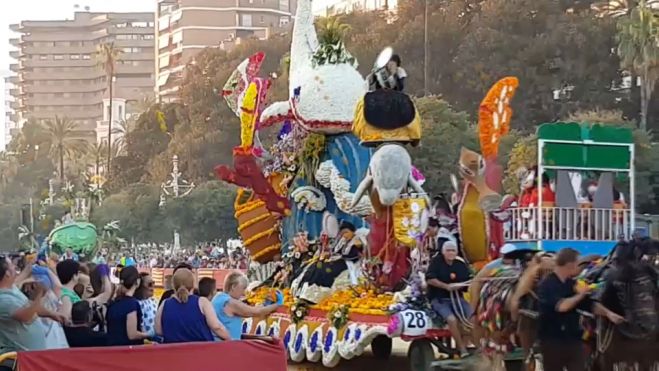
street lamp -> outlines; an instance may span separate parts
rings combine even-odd
[[[172,158],[172,171],[170,175],[170,179],[161,184],[161,193],[159,203],[159,207],[165,207],[167,198],[178,198],[186,196],[193,190],[195,186],[194,182],[189,182],[182,177],[178,167],[178,156],[174,155]],[[178,231],[174,230],[174,246],[172,251],[176,251],[180,246],[180,237]]]

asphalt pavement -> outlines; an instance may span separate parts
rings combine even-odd
[[[348,361],[343,360],[334,368],[329,368],[323,367],[321,363],[300,363],[302,364],[289,363],[288,370],[303,371],[320,371],[329,370],[352,371],[404,371],[409,370],[407,355],[408,344],[396,338],[393,344],[392,354],[389,359],[383,360],[375,358],[368,348],[361,356]]]

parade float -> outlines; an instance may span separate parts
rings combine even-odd
[[[421,215],[429,204],[419,183],[420,176],[413,177],[411,159],[403,144],[417,144],[421,138],[420,119],[411,99],[400,92],[368,92],[366,81],[356,69],[356,61],[346,50],[342,40],[315,33],[310,0],[298,2],[290,55],[289,100],[264,106],[270,82],[257,76],[264,55],[258,52],[239,65],[223,89],[223,96],[241,121],[241,144],[234,149],[234,166],[219,165],[215,170],[219,178],[240,187],[235,201],[235,216],[239,223],[239,232],[253,260],[268,272],[249,297],[250,302],[260,304],[271,296],[273,286],[285,291],[285,305],[267,318],[245,320],[243,330],[247,334],[281,337],[291,360],[321,362],[327,366],[335,366],[340,360],[359,356],[370,344],[376,355],[386,357],[391,351],[391,337],[387,331],[391,317],[388,309],[395,301],[390,288],[402,285],[411,248],[423,230]],[[387,99],[397,99],[406,105],[406,111],[395,116],[398,122],[385,122],[371,113],[385,104]],[[277,142],[267,147],[260,142],[259,132],[275,124],[280,128]],[[386,165],[392,161],[401,165],[394,171],[386,172]],[[390,49],[381,59],[388,63]]]
[[[511,101],[518,86],[518,80],[514,77],[506,77],[494,84],[481,103],[479,109],[478,136],[481,149],[480,154],[463,147],[459,158],[459,173],[463,179],[463,187],[457,187],[457,205],[458,227],[463,255],[474,267],[478,268],[488,261],[498,257],[498,249],[504,244],[503,223],[508,217],[502,196],[503,167],[497,162],[500,139],[508,133],[512,116]]]
[[[582,254],[608,255],[618,241],[631,239],[635,230],[635,151],[632,129],[611,125],[583,123],[558,123],[540,124],[537,131],[536,157],[528,160],[521,172],[514,168],[521,176],[520,184],[522,189],[517,204],[509,208],[510,220],[505,231],[505,240],[520,247],[527,247],[557,252],[562,247],[569,246],[576,249]]]

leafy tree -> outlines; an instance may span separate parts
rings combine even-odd
[[[504,76],[511,75],[520,78],[520,87],[512,103],[515,113],[514,126],[520,128],[529,128],[539,123],[553,121],[575,110],[599,107],[610,108],[615,105],[615,94],[611,89],[612,83],[619,80],[616,56],[610,52],[615,44],[613,39],[614,27],[613,21],[607,18],[597,18],[589,11],[567,13],[560,4],[552,0],[493,0],[483,4],[480,12],[474,16],[453,60],[457,69],[453,77],[453,89],[446,89],[445,97],[460,109],[468,109],[464,106],[478,101],[493,82]]]
[[[168,202],[164,211],[170,221],[180,233],[183,240],[190,243],[213,240],[219,238],[223,239],[234,238],[237,234],[237,223],[233,215],[233,205],[235,197],[235,188],[221,181],[208,181],[195,189],[187,196]]]
[[[618,54],[621,59],[621,66],[637,74],[640,78],[640,130],[647,130],[649,104],[656,84],[659,79],[659,13],[648,7],[643,0],[634,8],[629,15],[620,18],[618,24]]]

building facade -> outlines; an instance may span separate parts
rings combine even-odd
[[[156,66],[156,93],[160,101],[167,102],[175,100],[186,65],[198,52],[207,47],[216,47],[228,50],[242,40],[253,38],[266,39],[273,33],[290,27],[295,9],[296,0],[159,0],[156,15],[157,23],[156,32],[157,46],[155,62]]]
[[[79,137],[94,141],[97,137],[97,126],[104,123],[104,99],[109,98],[108,84],[103,68],[98,66],[96,52],[100,44],[113,42],[119,53],[113,85],[113,98],[128,102],[121,115],[113,116],[113,122],[125,119],[139,100],[153,95],[154,77],[155,20],[153,13],[110,13],[76,12],[72,20],[26,21],[11,25],[9,29],[21,35],[10,40],[10,44],[17,48],[9,53],[17,61],[9,67],[14,75],[9,78],[11,99],[10,107],[13,111],[13,121],[19,128],[27,119],[44,120],[52,119],[56,116],[65,117],[78,123]]]
[[[9,144],[13,136],[17,134],[20,129],[18,120],[16,119],[16,115],[12,107],[12,103],[14,99],[11,95],[13,88],[13,84],[9,80],[9,78],[4,78],[4,93],[5,101],[4,103],[5,107],[4,111],[5,115],[4,120],[4,124],[5,128],[4,133],[5,138],[4,139],[5,147]]]
[[[325,17],[348,13],[356,11],[365,11],[382,10],[387,9],[392,10],[396,8],[398,4],[398,0],[327,0],[319,6],[314,7],[314,11],[315,15]]]

